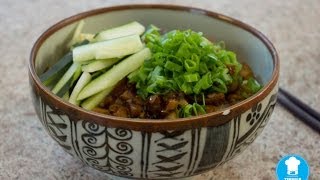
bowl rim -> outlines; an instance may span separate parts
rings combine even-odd
[[[36,87],[38,96],[43,96],[50,100],[56,108],[64,110],[69,116],[75,116],[69,120],[77,121],[80,120],[97,123],[97,124],[109,127],[114,127],[137,130],[150,132],[154,132],[166,130],[178,130],[205,127],[209,126],[212,127],[222,125],[230,121],[235,117],[249,109],[269,95],[272,90],[277,86],[279,75],[279,60],[277,52],[273,45],[264,34],[251,26],[243,22],[222,14],[203,9],[192,7],[176,5],[160,4],[132,4],[128,5],[124,5],[105,7],[87,11],[71,16],[60,21],[50,27],[37,39],[32,48],[29,60],[29,75],[32,82],[31,84]],[[151,9],[172,10],[200,14],[211,18],[220,20],[226,23],[234,25],[250,33],[259,39],[268,49],[272,57],[274,69],[273,70],[271,80],[256,94],[244,100],[233,105],[215,112],[209,113],[203,115],[186,118],[179,118],[174,120],[166,119],[158,119],[160,120],[150,119],[125,118],[102,114],[87,110],[67,102],[66,102],[54,94],[46,87],[42,84],[35,70],[35,61],[38,51],[47,38],[65,26],[87,17],[116,11],[127,10],[130,9]]]

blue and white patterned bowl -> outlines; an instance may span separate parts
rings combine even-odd
[[[278,88],[279,62],[275,49],[265,36],[253,28],[239,21],[223,15],[195,8],[167,5],[127,5],[94,10],[76,15],[61,21],[44,32],[35,44],[31,53],[29,68],[30,82],[35,109],[43,126],[51,137],[66,151],[79,159],[84,163],[94,168],[107,173],[116,177],[123,177],[133,179],[171,179],[187,177],[202,173],[222,164],[241,152],[256,139],[266,125],[276,103],[276,96]],[[64,52],[63,46],[71,37],[77,23],[80,19],[85,19],[86,25],[84,31],[93,33],[108,27],[120,25],[135,20],[147,25],[151,23],[166,29],[190,29],[203,32],[207,37],[225,41],[229,49],[236,52],[239,60],[249,64],[264,88],[255,95],[246,100],[220,111],[190,118],[185,118],[174,120],[164,120],[132,119],[116,117],[90,112],[63,101],[48,90],[40,81],[38,76]]]

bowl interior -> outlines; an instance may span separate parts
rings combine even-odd
[[[134,8],[129,9],[117,9],[113,11],[106,11],[108,12],[99,11],[99,13],[92,13],[88,16],[84,17],[80,15],[68,19],[54,27],[55,32],[45,39],[42,45],[38,50],[35,61],[35,68],[38,75],[42,73],[46,68],[54,63],[66,51],[65,46],[71,38],[75,28],[80,19],[84,19],[85,21],[84,32],[91,33],[95,33],[105,29],[125,24],[132,21],[137,21],[145,25],[153,24],[165,30],[182,29],[180,30],[188,29],[203,32],[205,37],[215,41],[224,41],[227,48],[236,52],[239,61],[248,63],[253,70],[258,80],[264,85],[268,83],[272,78],[274,66],[272,55],[268,48],[257,36],[246,30],[246,28],[236,25],[237,23],[232,23],[233,20],[221,15],[209,16],[203,11],[195,9],[185,10],[153,8]]]

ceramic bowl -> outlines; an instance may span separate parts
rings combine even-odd
[[[126,5],[92,10],[62,20],[45,31],[35,43],[31,53],[29,71],[32,96],[35,109],[43,126],[51,137],[67,152],[92,167],[115,177],[121,177],[133,179],[172,179],[192,176],[212,169],[222,164],[241,152],[253,142],[266,125],[276,103],[276,96],[278,88],[279,62],[277,54],[272,44],[264,35],[252,27],[232,18],[216,13],[196,8],[167,5]],[[65,44],[70,40],[76,25],[82,18],[87,22],[83,31],[93,33],[103,29],[120,25],[136,20],[146,25],[153,24],[165,29],[190,29],[203,32],[205,36],[218,41],[223,40],[226,44],[228,49],[235,51],[239,60],[250,65],[258,79],[265,87],[256,94],[241,102],[220,111],[195,117],[170,120],[131,119],[110,116],[88,111],[68,103],[56,96],[40,82],[38,75],[57,60],[65,50]]]

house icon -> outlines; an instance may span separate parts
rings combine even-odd
[[[285,164],[287,167],[287,175],[298,175],[299,171],[298,173],[298,166],[300,165],[300,161],[294,157],[293,156],[291,157],[287,160],[286,159]]]

